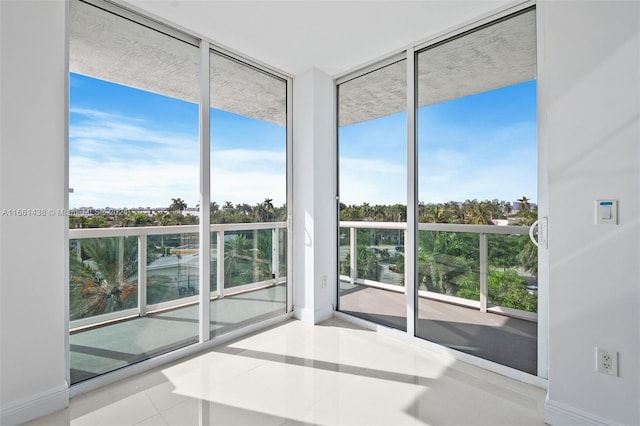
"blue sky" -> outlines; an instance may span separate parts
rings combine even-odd
[[[418,147],[419,175],[418,184],[419,200],[428,203],[454,201],[495,199],[514,201],[523,195],[535,202],[537,198],[537,135],[536,112],[536,82],[531,81],[512,86],[420,108],[418,112]],[[398,113],[393,115],[341,128],[339,133],[340,147],[341,201],[347,204],[381,204],[406,203],[406,113]]]
[[[189,206],[196,206],[199,196],[199,168],[198,105],[191,103],[71,73],[69,172],[74,193],[70,194],[70,207],[167,207],[176,196],[184,199]],[[418,109],[419,168],[419,200],[425,202],[463,201],[467,199],[496,199],[514,201],[524,195],[536,202],[537,139],[536,128],[536,85],[533,81]],[[211,109],[211,199],[221,204],[225,202],[255,204],[271,197],[275,205],[283,205],[286,198],[286,135],[284,127],[218,110]],[[341,128],[339,132],[340,154],[340,200],[347,204],[406,204],[406,113],[400,113]]]
[[[70,185],[75,190],[70,196],[70,207],[167,207],[171,202],[171,198],[181,197],[191,208],[199,202],[199,168],[198,105],[191,103],[76,74],[71,74],[69,167]],[[211,199],[221,204],[225,202],[257,204],[268,197],[273,199],[274,205],[284,205],[286,197],[286,135],[284,127],[211,108],[211,182],[212,190]]]

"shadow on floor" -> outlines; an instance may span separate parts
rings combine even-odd
[[[421,296],[415,336],[444,346],[537,376],[537,323],[492,313],[482,313],[477,309],[426,299]],[[360,286],[340,294],[340,311],[381,325],[406,331],[406,297],[404,293],[394,292],[364,286]]]

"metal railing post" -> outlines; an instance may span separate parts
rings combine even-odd
[[[147,261],[146,263],[147,255],[147,235],[143,234],[138,236],[138,304],[139,316],[143,316],[146,315],[147,307]]]
[[[480,312],[487,312],[488,300],[488,251],[487,234],[483,233],[479,233],[479,245],[480,243],[479,252],[479,259],[480,297]]]
[[[280,233],[278,228],[273,228],[272,231],[272,263],[271,261],[272,267],[272,276],[275,284],[279,278],[280,274],[280,269],[279,265],[280,253],[279,245],[280,237]]]
[[[217,231],[217,273],[218,293],[220,298],[224,297],[225,278],[224,253],[225,249],[224,244],[224,230]]]
[[[351,284],[354,285],[357,277],[357,229],[354,227],[350,227],[350,274]]]
[[[82,250],[81,245],[81,241],[82,240],[78,239],[76,241],[76,257],[79,262],[83,261],[82,260],[82,256],[81,254]]]
[[[125,277],[124,276],[124,241],[125,237],[121,235],[118,239],[118,243],[117,264],[117,281],[123,281]]]
[[[259,272],[258,263],[259,259],[258,242],[259,232],[256,228],[253,231],[253,281],[255,282],[259,281]]]
[[[415,282],[407,282],[406,277],[406,262],[407,256],[406,247],[406,243],[409,237],[409,232],[406,228],[403,232],[403,246],[405,247],[403,251],[403,256],[405,260],[405,276],[404,289],[404,293],[407,294],[409,286],[413,286],[417,289],[418,288]],[[418,279],[417,262],[415,264],[415,268],[416,270],[414,275],[416,276],[415,281],[417,282]],[[416,229],[416,236],[418,232]]]

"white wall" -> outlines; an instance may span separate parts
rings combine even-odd
[[[640,1],[547,1],[538,4],[540,139],[548,162],[549,230],[549,391],[546,412],[547,421],[553,424],[640,424],[640,47]],[[619,352],[620,378],[595,372],[595,346]],[[595,225],[595,199],[611,198],[619,201],[619,225]]]
[[[337,219],[335,193],[335,140],[334,136],[335,120],[333,96],[334,84],[331,77],[316,69],[311,69],[295,77],[293,87],[293,192],[293,230],[294,268],[293,288],[294,298],[294,313],[297,318],[313,323],[319,322],[331,316],[335,297],[337,277],[335,232]]]
[[[50,213],[49,209],[65,208],[66,114],[65,102],[67,89],[65,26],[66,4],[61,1],[4,1],[0,3],[1,55],[0,212],[4,213],[0,218],[0,380],[1,425],[10,425],[60,409],[67,405],[65,322],[65,218]],[[45,209],[45,216],[10,216],[12,209]]]

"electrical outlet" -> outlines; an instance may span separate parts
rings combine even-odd
[[[325,288],[327,284],[327,277],[328,279],[327,275],[323,275],[322,277],[322,281],[321,288]]]
[[[618,352],[611,351],[597,347],[596,348],[596,371],[606,374],[618,377]]]

